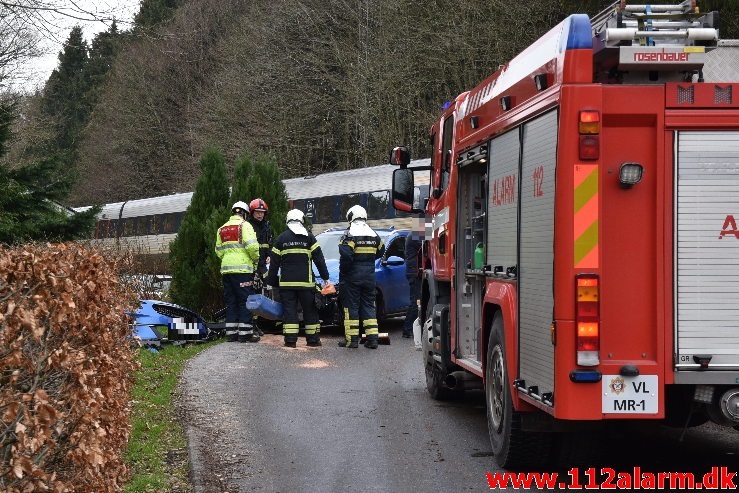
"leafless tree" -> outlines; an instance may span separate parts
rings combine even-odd
[[[9,2],[0,0],[0,91],[12,83],[18,83],[31,76],[26,66],[29,60],[44,53],[39,41],[48,40],[60,46],[67,34],[69,21],[89,22],[93,21],[111,24],[115,18],[119,8],[104,0],[83,3],[75,0],[16,0]]]

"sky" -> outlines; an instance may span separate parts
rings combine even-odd
[[[14,85],[27,92],[32,92],[43,85],[57,65],[59,52],[63,49],[63,43],[68,38],[71,28],[79,24],[83,29],[84,36],[89,46],[96,33],[109,29],[110,19],[115,18],[118,24],[119,30],[126,30],[130,28],[134,15],[138,12],[140,0],[57,0],[54,4],[59,6],[70,15],[49,14],[45,16],[45,27],[49,30],[41,35],[41,42],[39,47],[45,55],[29,60],[22,68],[25,80]],[[95,18],[104,20],[94,20]]]

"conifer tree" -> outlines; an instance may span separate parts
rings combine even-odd
[[[88,120],[91,109],[91,102],[84,97],[90,87],[86,66],[88,59],[88,45],[84,39],[81,27],[75,26],[71,31],[62,51],[58,55],[59,64],[47,80],[42,99],[42,111],[53,118],[55,125],[55,134],[52,148],[57,150],[70,151],[75,149],[78,135]]]
[[[265,218],[269,221],[274,238],[285,229],[285,216],[289,208],[287,193],[281,178],[276,159],[272,156],[265,154],[260,154],[255,157],[248,153],[238,160],[234,168],[231,201],[242,200],[248,203],[255,198],[261,198],[267,203],[269,210]]]
[[[254,165],[251,155],[245,154],[235,162],[233,174],[231,192],[229,204],[232,204],[240,200],[249,203],[254,197],[251,195],[256,192],[250,189],[248,185],[249,179],[253,173]]]
[[[209,317],[223,305],[219,271],[219,262],[214,252],[216,229],[227,219],[228,180],[223,153],[211,147],[206,151],[200,161],[201,175],[196,185],[191,202],[182,221],[178,234],[170,246],[169,257],[173,276],[170,292],[173,302],[199,312],[204,316]]]
[[[0,162],[0,243],[7,244],[37,240],[50,241],[64,241],[82,238],[89,235],[95,227],[95,218],[101,208],[95,207],[81,213],[76,213],[61,206],[59,202],[67,196],[73,183],[73,176],[66,168],[65,161],[57,154],[53,154],[34,163],[14,167],[5,162]],[[0,158],[4,154],[11,136],[10,127],[13,120],[13,103],[0,102]]]
[[[177,8],[184,3],[184,0],[141,0],[138,13],[134,16],[134,22],[137,28],[150,28],[155,27],[165,22],[171,18]]]
[[[268,204],[269,211],[266,217],[270,224],[274,238],[281,233],[286,228],[285,217],[289,209],[289,204],[286,190],[281,178],[276,158],[272,156],[263,154],[256,158],[253,172],[248,181],[247,188],[251,190],[254,195],[253,198],[260,197]]]
[[[89,88],[85,97],[90,101],[90,108],[94,107],[98,100],[98,94],[101,89],[106,77],[122,47],[124,37],[119,31],[115,20],[108,30],[98,33],[93,40],[89,52],[88,60],[85,68],[87,80],[89,81]]]

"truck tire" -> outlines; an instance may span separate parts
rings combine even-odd
[[[448,400],[460,394],[445,386],[444,381],[446,376],[446,372],[440,363],[434,360],[432,353],[431,344],[429,340],[433,337],[429,330],[424,330],[427,325],[425,322],[422,326],[422,333],[421,338],[424,351],[424,360],[425,374],[427,390],[432,398],[436,400]],[[426,310],[426,320],[432,317],[433,306],[429,303]]]
[[[510,386],[507,371],[504,344],[502,315],[498,312],[494,317],[488,343],[485,376],[485,392],[487,408],[487,417],[489,437],[496,462],[501,467],[506,468],[530,466],[547,463],[551,448],[551,435],[544,433],[526,433],[521,428],[521,413],[513,409]]]
[[[426,363],[425,373],[427,389],[431,397],[435,400],[446,400],[449,396],[448,389],[445,389],[443,383],[444,375],[439,366],[432,361]]]

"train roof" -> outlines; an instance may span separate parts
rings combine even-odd
[[[388,164],[365,168],[361,168],[283,180],[289,200],[323,197],[353,193],[363,193],[390,189],[392,182],[392,172],[398,166]],[[180,212],[186,210],[192,200],[193,192],[187,192],[155,197],[104,204],[98,218],[103,219],[114,219]],[[419,174],[416,178],[417,185],[428,185],[429,174]],[[411,161],[411,166],[430,166],[430,158]],[[78,212],[89,209],[90,205],[73,209]]]
[[[398,166],[388,164],[377,166],[340,171],[283,180],[288,197],[293,200],[346,194],[351,193],[359,193],[390,189],[392,184],[392,172]],[[430,158],[414,160],[411,164],[413,166],[430,166]]]

